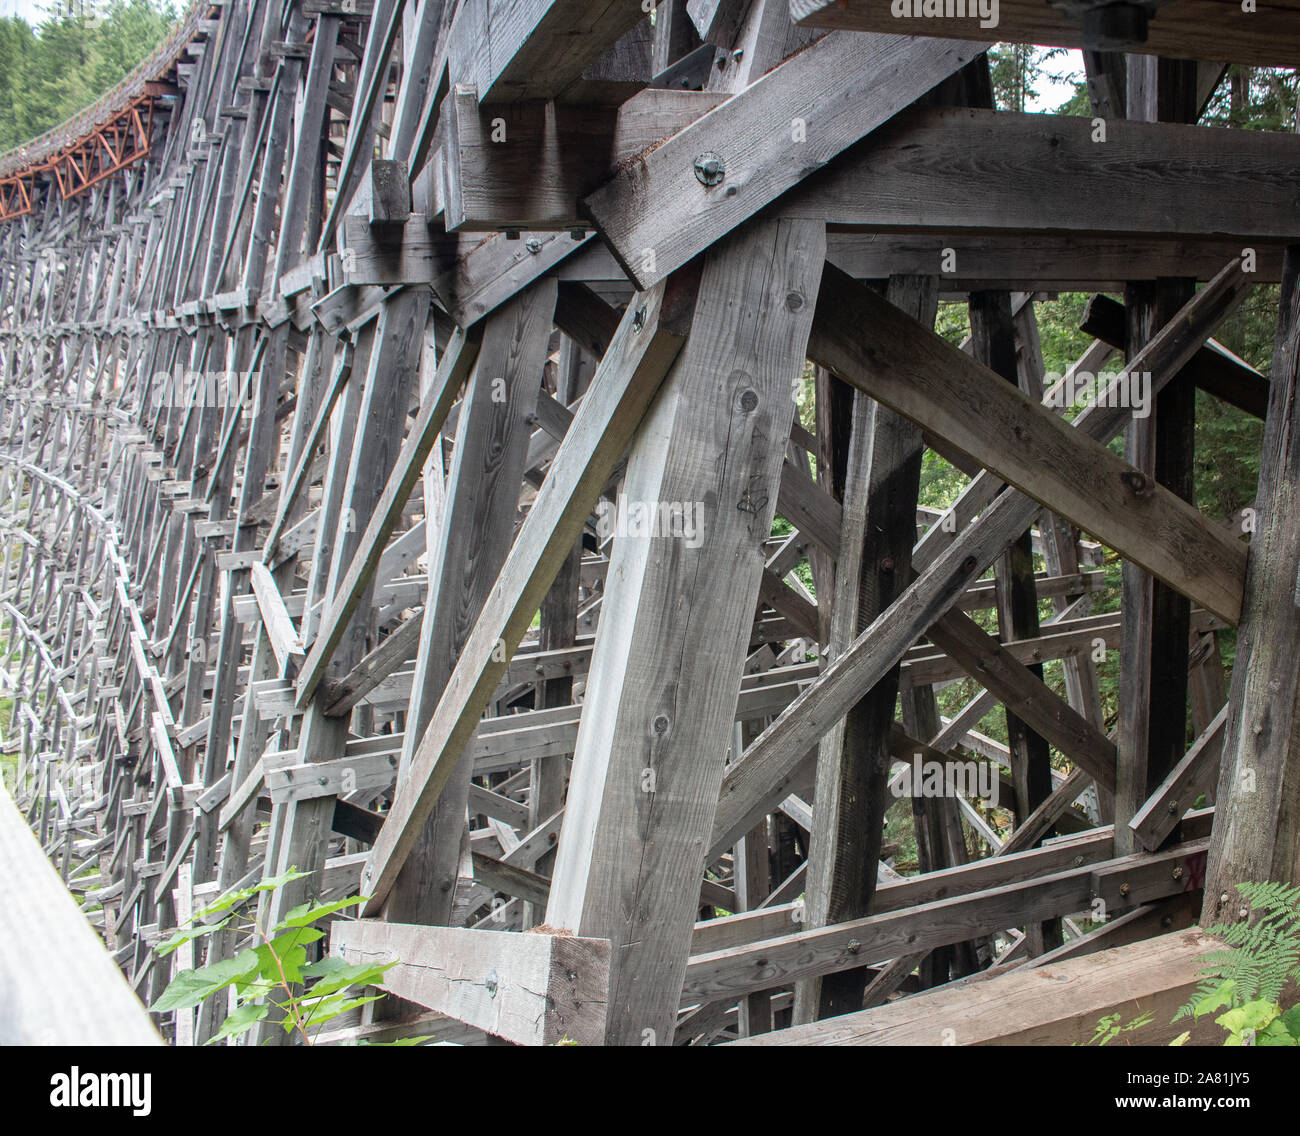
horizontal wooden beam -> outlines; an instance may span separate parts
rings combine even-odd
[[[1094,898],[1102,898],[1109,916],[1141,903],[1190,890],[1191,881],[1202,878],[1208,847],[1207,837],[1158,854],[1128,856],[903,910],[876,915],[691,957],[682,996],[690,1001],[737,996],[808,977],[885,962],[901,954],[929,950],[988,933],[1089,909]]]
[[[1184,931],[1032,968],[1018,969],[993,978],[959,982],[888,1005],[730,1043],[737,1045],[846,1046],[869,1045],[980,1045],[1055,1046],[1086,1045],[1094,1039],[1100,1020],[1116,1013],[1124,1025],[1145,1016],[1147,1024],[1123,1035],[1124,1045],[1161,1045],[1190,1026],[1193,1044],[1214,1044],[1224,1035],[1209,1015],[1198,1023],[1171,1025],[1173,1017],[1200,983],[1208,954],[1224,948],[1222,942],[1201,932]]]
[[[353,964],[395,962],[379,983],[380,988],[514,1043],[528,1045],[554,1045],[566,1039],[581,1045],[600,1045],[604,1041],[610,946],[607,940],[533,932],[516,934],[485,930],[346,920],[335,922],[331,929],[331,953]]]
[[[779,207],[783,215],[822,217],[828,225],[950,233],[990,231],[1205,239],[1276,243],[1300,237],[1300,214],[1293,206],[1300,193],[1300,136],[1118,119],[1105,123],[1106,141],[1100,141],[1090,118],[1023,114],[964,108],[907,110],[789,194]]]
[[[1083,19],[1037,0],[1006,0],[984,5],[985,18],[980,18],[977,0],[968,0],[959,8],[965,15],[920,15],[923,0],[906,0],[902,12],[919,14],[912,18],[898,18],[894,13],[899,4],[878,0],[789,0],[791,17],[799,25],[866,32],[895,32],[905,28],[911,35],[980,40],[993,34],[1002,42],[1123,51],[1194,60],[1212,59],[1258,66],[1292,66],[1300,54],[1300,7],[1292,0],[1261,0],[1247,12],[1236,0],[1174,0],[1160,6],[1149,21],[1147,39],[1103,42],[1086,39]],[[959,9],[950,0],[940,8]],[[992,28],[984,26],[991,18],[997,23]]]
[[[551,99],[561,96],[603,52],[648,15],[640,4],[614,0],[466,0],[457,12],[451,30],[448,58],[451,83],[473,85],[483,102],[512,102],[524,99]]]
[[[1209,280],[1232,258],[1241,255],[1240,243],[1217,238],[1104,236],[1089,232],[1066,234],[1042,232],[977,233],[945,230],[940,232],[835,232],[828,234],[827,260],[857,279],[885,279],[894,274],[938,274],[942,293],[979,290],[1122,291],[1125,281],[1177,276]],[[1282,244],[1260,244],[1257,249],[1258,283],[1278,283],[1281,277]]]

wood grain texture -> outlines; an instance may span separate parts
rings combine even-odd
[[[575,754],[564,831],[555,866],[546,923],[612,941],[610,1042],[672,1044],[677,1001],[704,865],[703,849],[734,719],[734,710],[777,494],[777,484],[795,407],[790,383],[800,374],[825,249],[821,225],[759,223],[717,246],[705,259],[691,334],[629,456],[625,493],[630,502],[698,502],[703,510],[702,541],[696,549],[680,538],[616,538]]]
[[[656,149],[639,157],[583,203],[630,278],[641,288],[663,278],[888,119],[979,53],[977,46],[891,36],[853,37],[827,36],[767,74]],[[695,175],[696,158],[712,152],[726,164],[721,183],[706,187]]]
[[[1219,130],[1179,124],[1110,120],[1105,143],[1094,141],[1092,121],[1081,117],[1024,115],[975,109],[909,109],[797,188],[777,207],[786,215],[823,217],[828,224],[862,227],[872,231],[893,228],[948,231],[1013,230],[1020,233],[1076,233],[1090,236],[1209,237],[1277,243],[1295,239],[1300,222],[1292,205],[1300,188],[1300,136]],[[1235,203],[1231,210],[1224,210],[1225,195]]]
[[[1192,60],[1221,59],[1258,66],[1289,66],[1300,53],[1300,37],[1295,0],[1263,0],[1247,14],[1235,0],[1176,0],[1161,6],[1150,23],[1147,41],[1125,45],[1127,51]],[[897,31],[901,24],[916,36],[941,36],[959,39],[984,39],[991,31],[980,27],[980,18],[939,17],[899,20],[892,15],[891,5],[875,0],[790,0],[791,19],[808,26],[872,32]],[[1039,44],[1075,48],[1094,46],[1084,42],[1082,21],[1062,11],[1033,0],[1000,0],[996,36],[1004,42]]]
[[[518,934],[481,930],[347,920],[334,922],[331,932],[331,953],[354,964],[397,961],[381,980],[382,989],[519,1045],[553,1045],[566,1038],[582,1046],[603,1044],[610,944],[600,940],[533,932]]]
[[[1196,988],[1206,954],[1223,947],[1218,940],[1199,932],[1184,931],[1074,959],[1067,959],[981,981],[971,981],[837,1019],[733,1044],[835,1045],[982,1045],[1049,1046],[1084,1045],[1093,1039],[1099,1020],[1116,1012],[1124,1024],[1148,1013],[1152,1019],[1146,1027],[1123,1035],[1135,1045],[1164,1045],[1179,1029],[1167,1024]],[[1222,1034],[1206,1017],[1194,1030],[1190,1044],[1214,1044]]]
[[[406,782],[399,790],[362,881],[372,897],[366,913],[377,914],[507,665],[497,644],[504,643],[507,657],[517,645],[584,524],[612,468],[617,463],[685,338],[675,290],[666,312],[664,288],[639,297],[626,314],[582,404],[458,661],[432,720],[412,758]]]

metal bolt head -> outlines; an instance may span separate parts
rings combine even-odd
[[[697,157],[694,164],[694,168],[697,179],[705,186],[712,187],[721,183],[725,176],[725,164],[722,158],[714,152],[704,152]]]
[[[536,255],[541,252],[543,246],[541,240],[537,238],[529,238],[525,245],[530,254]]]
[[[1175,880],[1181,879],[1184,873],[1184,869],[1180,864],[1173,869],[1172,875]]]
[[[499,984],[499,979],[495,968],[485,979],[484,984],[490,996],[495,997]]]
[[[1121,896],[1127,896],[1129,892],[1130,888],[1129,883],[1125,883],[1120,886],[1119,892]]]
[[[861,942],[855,938],[849,941],[847,950],[852,954],[856,954],[861,950]]]

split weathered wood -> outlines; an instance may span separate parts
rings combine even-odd
[[[395,963],[380,980],[380,987],[406,1000],[447,1015],[512,1043],[530,1045],[554,1045],[566,1040],[583,1046],[604,1044],[610,946],[607,941],[537,931],[517,934],[359,920],[334,922],[331,931],[331,953],[353,964]]]

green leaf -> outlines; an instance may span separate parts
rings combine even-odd
[[[230,1037],[240,1036],[266,1017],[270,1009],[269,1005],[250,1002],[240,1006],[226,1018],[220,1029],[206,1044],[213,1044]]]
[[[199,918],[230,909],[257,893],[271,891],[295,880],[305,878],[312,873],[298,871],[296,866],[279,876],[265,879],[253,886],[225,893],[200,913]]]
[[[352,986],[375,986],[386,971],[396,964],[392,963],[381,963],[349,965],[345,963],[343,967],[334,969],[311,987],[310,994],[314,997],[321,997]],[[307,976],[306,969],[303,976]]]
[[[182,945],[219,930],[227,925],[229,917],[213,924],[200,924],[176,930],[165,940],[159,943],[155,949],[157,955],[163,957],[172,952]]]
[[[293,908],[272,931],[278,931],[290,928],[307,926],[326,916],[350,907],[358,906],[365,901],[363,897],[354,896],[327,904],[315,904],[305,903]]]
[[[300,1003],[300,1011],[305,1023],[315,1030],[349,1010],[375,1002],[381,999],[384,995],[377,995],[347,998],[345,994],[334,994],[317,1001],[309,998]]]
[[[1224,1006],[1231,1005],[1233,991],[1236,983],[1229,979],[1195,1004],[1194,1013],[1197,1020],[1204,1014],[1212,1012]]]
[[[210,966],[178,973],[158,1000],[150,1009],[154,1012],[163,1012],[195,1006],[216,992],[255,972],[258,962],[254,952],[246,950],[231,959],[221,961]]]

